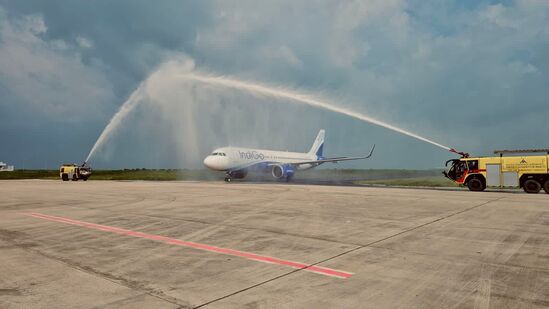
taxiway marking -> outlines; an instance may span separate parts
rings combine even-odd
[[[245,258],[252,260],[261,262],[281,265],[303,270],[323,275],[346,279],[351,277],[352,273],[329,268],[301,263],[258,254],[204,244],[177,239],[159,235],[151,234],[110,226],[103,225],[67,218],[36,213],[29,213],[24,215],[42,219],[94,229],[129,236],[163,242],[167,244],[191,248],[212,252]]]

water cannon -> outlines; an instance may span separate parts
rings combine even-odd
[[[87,167],[87,163],[85,160],[83,163],[78,170],[79,170],[79,174],[84,178],[86,179],[90,177],[92,173],[92,170],[90,166],[88,165]]]
[[[452,147],[449,151],[453,153],[455,153],[461,155],[462,158],[469,158],[469,153],[464,152],[460,152],[456,150],[453,148]]]

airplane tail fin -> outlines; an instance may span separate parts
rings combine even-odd
[[[312,146],[309,152],[309,154],[314,154],[318,157],[322,157],[323,153],[323,147],[324,143],[325,131],[324,129],[321,129],[318,134],[313,145]]]

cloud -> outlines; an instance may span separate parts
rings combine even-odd
[[[100,72],[83,64],[79,55],[75,48],[63,40],[45,41],[42,37],[49,31],[41,15],[29,15],[22,18],[9,18],[6,13],[0,10],[0,84],[6,91],[1,95],[2,99],[0,103],[5,108],[17,109],[44,117],[73,123],[83,121],[97,120],[104,116],[107,106],[115,100],[109,83]],[[12,106],[13,102],[17,102],[17,106]],[[25,118],[16,120],[24,122]]]
[[[541,147],[547,140],[527,119],[549,118],[545,89],[548,83],[549,43],[549,7],[546,1],[509,1],[498,3],[490,1],[447,1],[443,2],[421,1],[292,1],[272,3],[242,2],[235,4],[219,1],[214,5],[223,14],[207,27],[199,28],[195,50],[200,51],[201,63],[234,75],[293,86],[298,85],[312,92],[323,92],[342,99],[342,104],[471,152],[482,154],[499,147]],[[286,46],[299,61],[300,66],[290,66],[285,59],[273,57],[279,46]],[[344,129],[330,128],[343,136]],[[519,125],[516,119],[527,122]]]
[[[1,21],[2,49],[0,85],[3,108],[13,108],[13,102],[49,116],[80,109],[82,114],[113,110],[165,60],[180,54],[188,55],[198,69],[266,83],[297,88],[335,98],[342,105],[387,121],[473,153],[487,153],[491,148],[539,147],[547,142],[536,123],[549,117],[545,89],[549,81],[549,4],[543,0],[481,1],[370,0],[366,1],[202,1],[198,2],[164,1],[153,5],[144,1],[90,2],[60,1],[0,1],[5,8]],[[316,114],[318,119],[310,119],[309,125],[325,126],[336,153],[358,152],[362,140],[350,138],[350,132],[373,139],[378,138],[384,142],[379,148],[386,161],[372,163],[381,166],[399,166],[402,151],[417,153],[417,166],[428,166],[445,156],[422,144],[410,144],[394,135],[362,124],[355,126],[333,115],[318,115],[307,109],[306,115]],[[232,102],[236,112],[247,113],[234,100],[254,101],[233,93],[224,95],[216,92],[213,113],[221,110],[237,120],[237,115],[224,109]],[[309,138],[290,135],[286,143],[293,145],[307,143]],[[96,121],[97,131],[108,121],[110,113]],[[178,97],[164,94],[166,101],[186,97],[184,92],[177,90]],[[202,95],[198,102],[207,102],[205,92],[189,86],[188,91],[197,91]],[[209,134],[207,145],[215,144],[216,134]],[[86,102],[74,108],[73,96]],[[218,142],[228,141],[224,133],[218,133]],[[218,124],[231,125],[213,116]],[[261,117],[264,124],[278,126]],[[185,113],[181,106],[174,113]],[[85,110],[84,106],[94,106],[94,110]],[[314,133],[318,128],[304,128]],[[224,128],[211,126],[221,132]]]
[[[286,64],[300,69],[303,65],[303,63],[288,46],[281,46],[275,47],[270,46],[262,48],[261,52],[261,56],[267,61],[272,61],[282,64],[280,65]]]
[[[412,126],[416,123],[427,124],[426,132],[442,127],[452,139],[452,128],[448,126],[448,109],[460,106],[467,109],[476,108],[475,116],[460,120],[465,128],[484,126],[482,119],[490,118],[494,110],[501,118],[511,105],[520,105],[523,96],[538,102],[543,91],[542,87],[534,93],[524,87],[530,77],[540,84],[548,76],[531,74],[544,72],[527,54],[536,54],[545,59],[541,52],[548,39],[547,3],[536,1],[522,1],[507,4],[479,2],[473,3],[448,1],[441,4],[430,2],[421,3],[400,1],[286,2],[271,4],[252,2],[241,2],[237,5],[221,1],[216,3],[216,11],[223,12],[209,27],[199,28],[196,50],[200,51],[203,63],[217,66],[223,63],[224,71],[252,78],[273,79],[278,82],[308,86],[312,91],[319,90],[346,94],[355,108],[378,111],[385,116]],[[284,66],[285,60],[265,56],[264,49],[276,52],[278,46],[286,46],[302,65],[295,67]],[[496,93],[509,93],[505,107]]]
[[[81,47],[84,48],[92,48],[93,46],[93,42],[90,40],[86,38],[81,36],[77,36],[76,39],[77,44]]]

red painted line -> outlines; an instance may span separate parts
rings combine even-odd
[[[315,273],[325,275],[341,278],[350,278],[352,273],[319,266],[309,265],[297,262],[241,251],[219,247],[167,237],[159,235],[151,234],[114,227],[61,217],[53,216],[37,213],[24,214],[30,216],[37,218],[89,228],[129,236],[163,242],[167,244],[176,245],[201,250],[245,258],[256,261],[281,265],[304,270]]]

